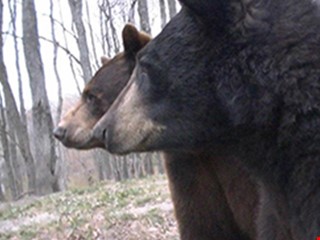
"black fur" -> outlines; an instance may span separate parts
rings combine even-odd
[[[320,75],[320,26],[319,9],[316,1],[306,0],[288,0],[284,1],[270,0],[199,0],[182,0],[184,5],[181,11],[149,45],[139,53],[138,60],[135,71],[128,86],[117,100],[101,123],[108,127],[105,141],[107,146],[117,152],[205,148],[223,146],[221,154],[238,156],[253,175],[259,180],[263,193],[263,197],[259,220],[260,239],[273,240],[278,228],[283,228],[283,239],[306,240],[314,240],[320,233]],[[117,110],[122,108],[127,94],[134,96],[133,105],[138,113],[143,113],[141,121],[147,120],[158,126],[157,130],[140,128],[138,132],[139,136],[130,140],[116,141],[122,128],[117,127],[125,113]],[[127,145],[125,141],[135,141]],[[278,223],[274,224],[274,218]]]

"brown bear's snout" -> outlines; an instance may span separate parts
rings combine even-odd
[[[54,137],[61,141],[62,140],[65,138],[66,130],[65,128],[61,127],[56,127],[53,131],[53,133]]]

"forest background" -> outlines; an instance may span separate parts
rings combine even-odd
[[[82,89],[101,65],[100,56],[112,57],[122,50],[121,32],[125,23],[130,22],[153,37],[157,35],[165,25],[176,13],[180,6],[178,2],[174,0],[0,0],[0,159],[0,201],[8,201],[17,200],[30,195],[44,195],[65,190],[77,186],[87,186],[106,179],[118,181],[131,178],[139,178],[164,172],[161,157],[158,153],[133,154],[122,157],[111,155],[102,150],[78,151],[65,148],[53,138],[52,131],[62,115],[80,96]]]

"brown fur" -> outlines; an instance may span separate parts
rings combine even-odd
[[[236,159],[226,158],[211,157],[208,152],[201,153],[197,152],[190,153],[174,152],[167,152],[165,155],[165,161],[169,183],[176,214],[179,224],[181,239],[186,240],[196,239],[201,240],[235,239],[239,240],[244,239],[256,239],[256,233],[255,222],[258,203],[257,191],[256,187],[246,171]]]
[[[181,239],[186,240],[231,240],[256,239],[255,223],[258,201],[256,187],[250,179],[247,173],[236,159],[211,157],[209,152],[165,152],[164,156],[166,168],[176,216],[178,222]],[[135,53],[145,45],[149,40],[144,34],[139,33],[131,26],[127,26],[123,32],[125,51],[112,59],[102,59],[103,65],[85,88],[77,105],[73,108],[63,117],[56,130],[56,135],[65,146],[81,149],[87,149],[100,146],[104,145],[92,137],[91,130],[95,124],[108,109],[128,80],[133,69]],[[57,134],[62,128],[65,133],[63,138]],[[84,142],[84,135],[88,135]],[[78,132],[82,134],[74,134]]]
[[[54,134],[65,146],[80,149],[87,149],[95,147],[103,147],[103,144],[92,137],[91,130],[95,124],[108,109],[121,90],[123,89],[129,78],[133,70],[135,60],[135,56],[138,50],[142,48],[151,38],[146,34],[138,31],[131,25],[127,25],[123,31],[123,40],[128,43],[124,52],[120,53],[110,60],[105,57],[101,57],[102,66],[96,73],[91,80],[85,87],[83,91],[80,99],[75,106],[66,113],[62,118],[58,126],[54,131]],[[134,47],[130,47],[129,43],[133,43]]]

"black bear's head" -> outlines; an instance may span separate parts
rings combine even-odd
[[[305,27],[294,25],[295,16],[299,15],[299,10],[290,15],[288,11],[307,4],[303,1],[237,0],[224,1],[220,0],[182,0],[183,6],[181,10],[155,39],[150,42],[137,56],[136,65],[128,84],[120,94],[109,110],[94,127],[95,136],[104,141],[107,149],[114,153],[127,153],[133,151],[141,151],[200,148],[218,144],[226,145],[240,141],[243,134],[249,134],[256,129],[273,128],[279,119],[277,115],[278,107],[281,103],[281,88],[286,89],[276,79],[288,70],[288,64],[294,63],[294,57],[282,58],[294,41],[301,43],[298,39],[293,39],[296,31],[304,31]],[[298,48],[293,48],[291,54],[300,53]],[[211,17],[209,10],[218,15]]]

